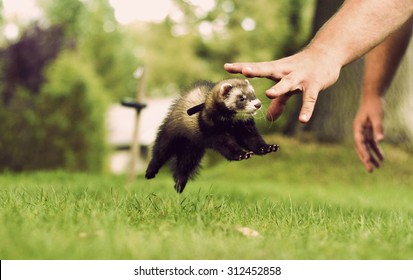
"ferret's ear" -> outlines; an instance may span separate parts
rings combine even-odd
[[[250,83],[248,79],[243,80],[249,85],[250,85]]]
[[[233,87],[230,83],[225,83],[221,85],[220,90],[220,94],[223,98],[227,98],[229,95],[229,93]]]

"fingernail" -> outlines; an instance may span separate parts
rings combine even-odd
[[[276,95],[276,91],[274,89],[270,89],[266,91],[266,94],[272,96]]]
[[[225,63],[224,66],[233,66],[233,64],[231,63]]]
[[[376,136],[376,141],[379,142],[383,140],[384,139],[384,135],[382,134],[380,134]]]
[[[308,121],[308,117],[307,114],[301,114],[300,116],[300,120],[304,122],[307,122]]]

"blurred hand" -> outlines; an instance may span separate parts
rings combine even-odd
[[[383,153],[378,143],[383,140],[384,136],[383,129],[383,101],[381,97],[377,96],[369,96],[371,97],[364,96],[353,123],[353,129],[354,143],[356,151],[360,160],[369,172],[373,172],[374,168],[378,168],[384,159]]]
[[[267,119],[273,121],[281,115],[286,105],[289,98],[296,93],[303,93],[303,103],[299,117],[299,121],[303,123],[307,123],[311,117],[320,91],[334,84],[337,80],[342,66],[336,61],[335,57],[324,50],[313,48],[306,48],[301,52],[285,58],[269,62],[245,63],[228,63],[224,65],[225,70],[231,73],[240,73],[247,77],[251,77],[267,78],[277,82],[274,86],[266,91],[266,94],[272,101],[267,112]]]

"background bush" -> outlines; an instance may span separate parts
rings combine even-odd
[[[24,170],[64,168],[69,170],[98,171],[102,170],[105,160],[105,138],[104,117],[106,105],[105,91],[96,75],[87,63],[73,52],[63,52],[56,60],[47,67],[46,72],[47,81],[43,85],[39,93],[34,95],[22,87],[18,87],[8,103],[0,103],[0,146],[0,170],[6,170],[19,171]]]

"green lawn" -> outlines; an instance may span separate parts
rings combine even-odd
[[[171,177],[165,169],[155,180],[147,181],[140,176],[130,188],[126,187],[124,177],[106,175],[74,174],[63,172],[44,172],[0,175],[0,259],[413,259],[413,156],[393,147],[385,146],[386,160],[383,168],[369,175],[358,161],[351,145],[328,145],[308,144],[275,136],[282,149],[277,153],[240,162],[221,162],[213,164],[216,155],[210,156],[196,181],[190,182],[182,195],[175,194]],[[245,227],[258,232],[258,236],[249,236],[240,232],[239,227]]]

